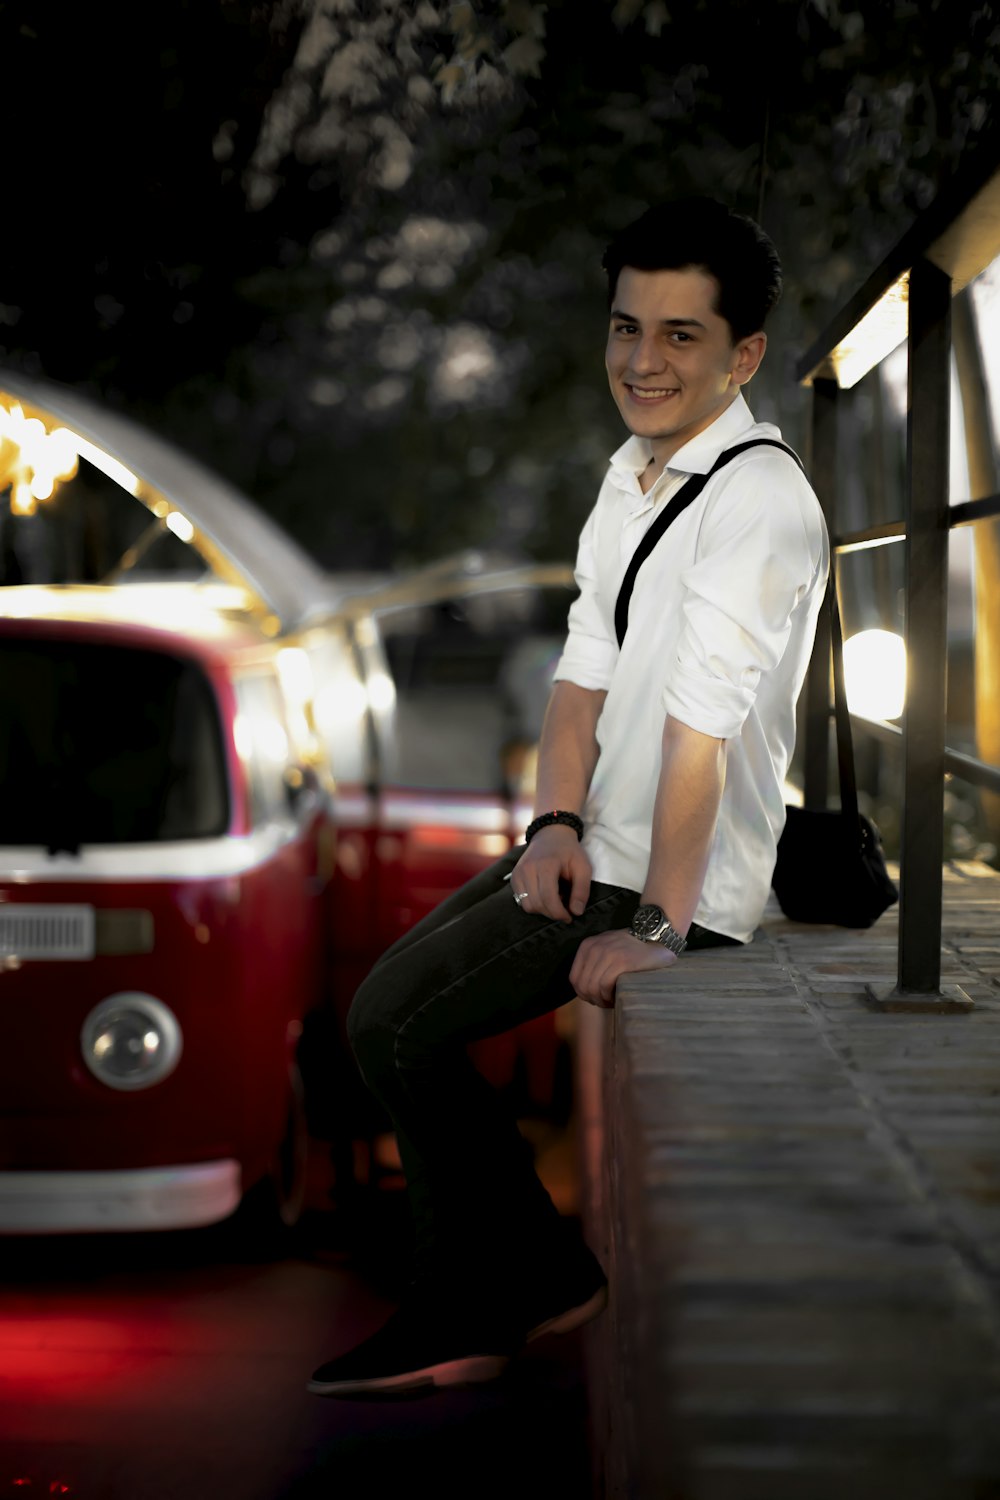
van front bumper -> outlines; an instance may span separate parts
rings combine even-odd
[[[12,1233],[38,1234],[192,1228],[220,1221],[235,1210],[241,1199],[241,1171],[235,1159],[187,1165],[105,1171],[0,1171],[0,1235]]]

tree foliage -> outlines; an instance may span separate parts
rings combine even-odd
[[[802,398],[792,379],[793,362],[991,122],[1000,34],[996,0],[966,8],[902,0],[690,0],[477,0],[288,0],[282,5],[152,0],[138,15],[125,6],[2,20],[11,36],[21,141],[8,189],[22,231],[8,237],[0,274],[6,357],[96,389],[192,447],[247,488],[334,567],[410,561],[468,543],[494,542],[540,555],[567,555],[621,427],[604,388],[602,250],[607,237],[650,202],[682,191],[707,191],[764,220],[786,263],[786,290],[750,403],[800,441]]]

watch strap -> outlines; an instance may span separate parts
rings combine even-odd
[[[636,918],[641,911],[656,911],[660,917],[660,925],[654,933],[648,935],[636,929],[634,918],[630,931],[639,941],[656,943],[669,949],[679,957],[687,947],[687,941],[673,926],[663,909],[654,903],[643,903],[637,911]]]

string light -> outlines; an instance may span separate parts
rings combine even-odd
[[[78,470],[78,445],[72,434],[63,427],[49,433],[40,419],[27,417],[19,404],[15,403],[8,408],[0,403],[0,489],[10,486],[12,491],[11,508],[14,515],[29,516],[35,513],[38,502],[51,499],[58,483],[73,478]]]

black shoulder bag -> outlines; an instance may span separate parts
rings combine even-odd
[[[841,802],[841,809],[833,811],[786,806],[786,822],[778,843],[772,886],[783,913],[792,920],[864,928],[871,926],[884,911],[898,900],[898,890],[887,872],[878,827],[858,809],[851,729],[843,675],[842,638],[833,562],[827,594],[831,615],[835,711]],[[795,451],[773,439],[755,439],[723,451],[707,474],[691,476],[644,535],[627,568],[615,606],[616,634],[620,648],[628,626],[628,608],[637,573],[670,525],[702,491],[709,478],[738,454],[757,446],[773,446],[785,451],[803,468]]]

